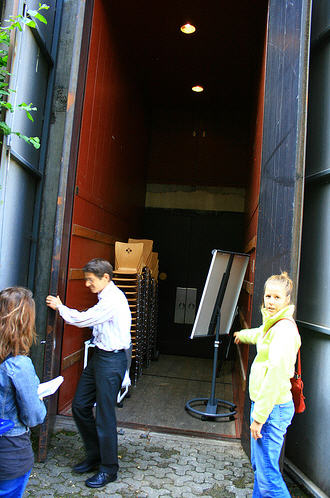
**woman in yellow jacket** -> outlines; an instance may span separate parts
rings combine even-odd
[[[244,343],[255,344],[257,348],[257,353],[251,368],[249,383],[249,392],[251,400],[251,461],[255,477],[253,493],[253,497],[278,497],[282,498],[291,497],[282,477],[279,466],[279,459],[287,428],[290,424],[294,414],[294,406],[292,398],[290,378],[294,376],[294,370],[297,354],[301,344],[300,336],[297,327],[293,318],[294,306],[290,304],[293,285],[288,273],[284,272],[280,275],[273,275],[266,281],[264,291],[264,301],[262,309],[263,323],[259,328],[242,330],[234,333],[235,344]]]

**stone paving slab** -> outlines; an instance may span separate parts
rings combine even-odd
[[[45,463],[35,463],[24,497],[54,497],[65,498],[75,496],[91,496],[99,498],[148,498],[165,497],[192,498],[196,497],[213,498],[252,497],[253,475],[249,461],[241,446],[240,442],[236,440],[220,441],[173,435],[153,433],[130,429],[119,429],[119,448],[120,468],[117,481],[97,490],[85,487],[84,480],[94,472],[82,475],[75,474],[70,470],[74,464],[84,459],[84,453],[80,437],[77,433],[69,431],[59,431],[52,436],[48,457]],[[305,497],[305,494],[295,494],[294,496]]]

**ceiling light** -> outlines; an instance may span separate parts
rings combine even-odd
[[[192,87],[192,91],[196,92],[197,93],[203,92],[204,90],[204,88],[200,85],[196,85]]]
[[[184,24],[186,25],[181,26],[180,30],[185,34],[191,34],[195,32],[196,30],[195,26],[192,25],[188,23]]]

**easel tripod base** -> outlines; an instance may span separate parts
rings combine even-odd
[[[215,398],[214,400],[207,398],[195,398],[188,401],[185,406],[186,410],[191,412],[202,417],[202,420],[214,419],[228,417],[233,420],[236,413],[236,405],[230,402],[223,400]],[[229,408],[230,412],[224,412],[218,413],[218,406],[224,406]],[[200,405],[204,404],[206,407],[205,411],[198,410],[191,405],[193,404]]]

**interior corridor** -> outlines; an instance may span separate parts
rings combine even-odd
[[[117,414],[118,426],[142,428],[164,432],[194,434],[205,437],[229,437],[233,438],[240,437],[237,433],[237,414],[231,422],[228,417],[215,420],[201,420],[201,417],[185,410],[185,403],[191,399],[203,397],[209,398],[211,390],[213,359],[168,355],[161,354],[157,360],[152,361],[149,367],[144,370],[142,375],[137,381],[136,386],[132,385],[129,392],[130,396],[123,399],[123,408],[118,408]],[[233,402],[232,371],[232,361],[226,360],[223,365],[216,380],[216,398],[231,402]],[[218,413],[227,413],[228,409],[219,408]],[[204,412],[204,407],[195,407]]]

